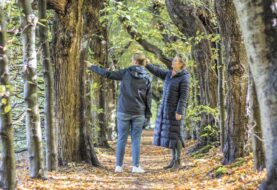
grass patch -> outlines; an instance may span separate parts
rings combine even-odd
[[[193,153],[192,154],[191,156],[196,159],[199,159],[204,157],[206,153],[207,154],[209,151],[209,150],[213,148],[213,145],[209,144],[201,148],[197,151]]]
[[[225,174],[228,173],[228,169],[226,167],[222,166],[220,166],[215,172],[215,176],[218,177],[220,177]]]
[[[239,167],[243,165],[245,163],[245,159],[243,158],[238,158],[236,162],[231,165],[231,168]]]

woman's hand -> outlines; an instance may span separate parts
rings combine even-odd
[[[178,120],[178,121],[182,119],[182,115],[181,115],[177,113],[176,114],[176,120]]]
[[[144,61],[144,65],[142,66],[145,66],[151,63],[150,62],[150,61],[147,57]]]

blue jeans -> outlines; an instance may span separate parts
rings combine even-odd
[[[133,166],[139,166],[140,158],[140,146],[142,130],[143,125],[145,121],[145,116],[143,115],[132,115],[118,112],[117,117],[118,138],[116,152],[116,166],[122,166],[125,152],[125,149],[128,137],[130,130],[131,130],[132,151],[132,156]]]

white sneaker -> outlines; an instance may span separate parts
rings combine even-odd
[[[145,173],[145,170],[139,166],[140,167],[133,166],[132,169],[132,173]]]
[[[120,166],[116,166],[115,171],[116,173],[120,173],[123,172],[123,168]]]

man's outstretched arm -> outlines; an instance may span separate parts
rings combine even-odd
[[[88,69],[102,76],[112,80],[122,80],[123,77],[126,70],[126,69],[115,71],[109,71],[107,70],[94,65],[93,65],[88,68]]]

